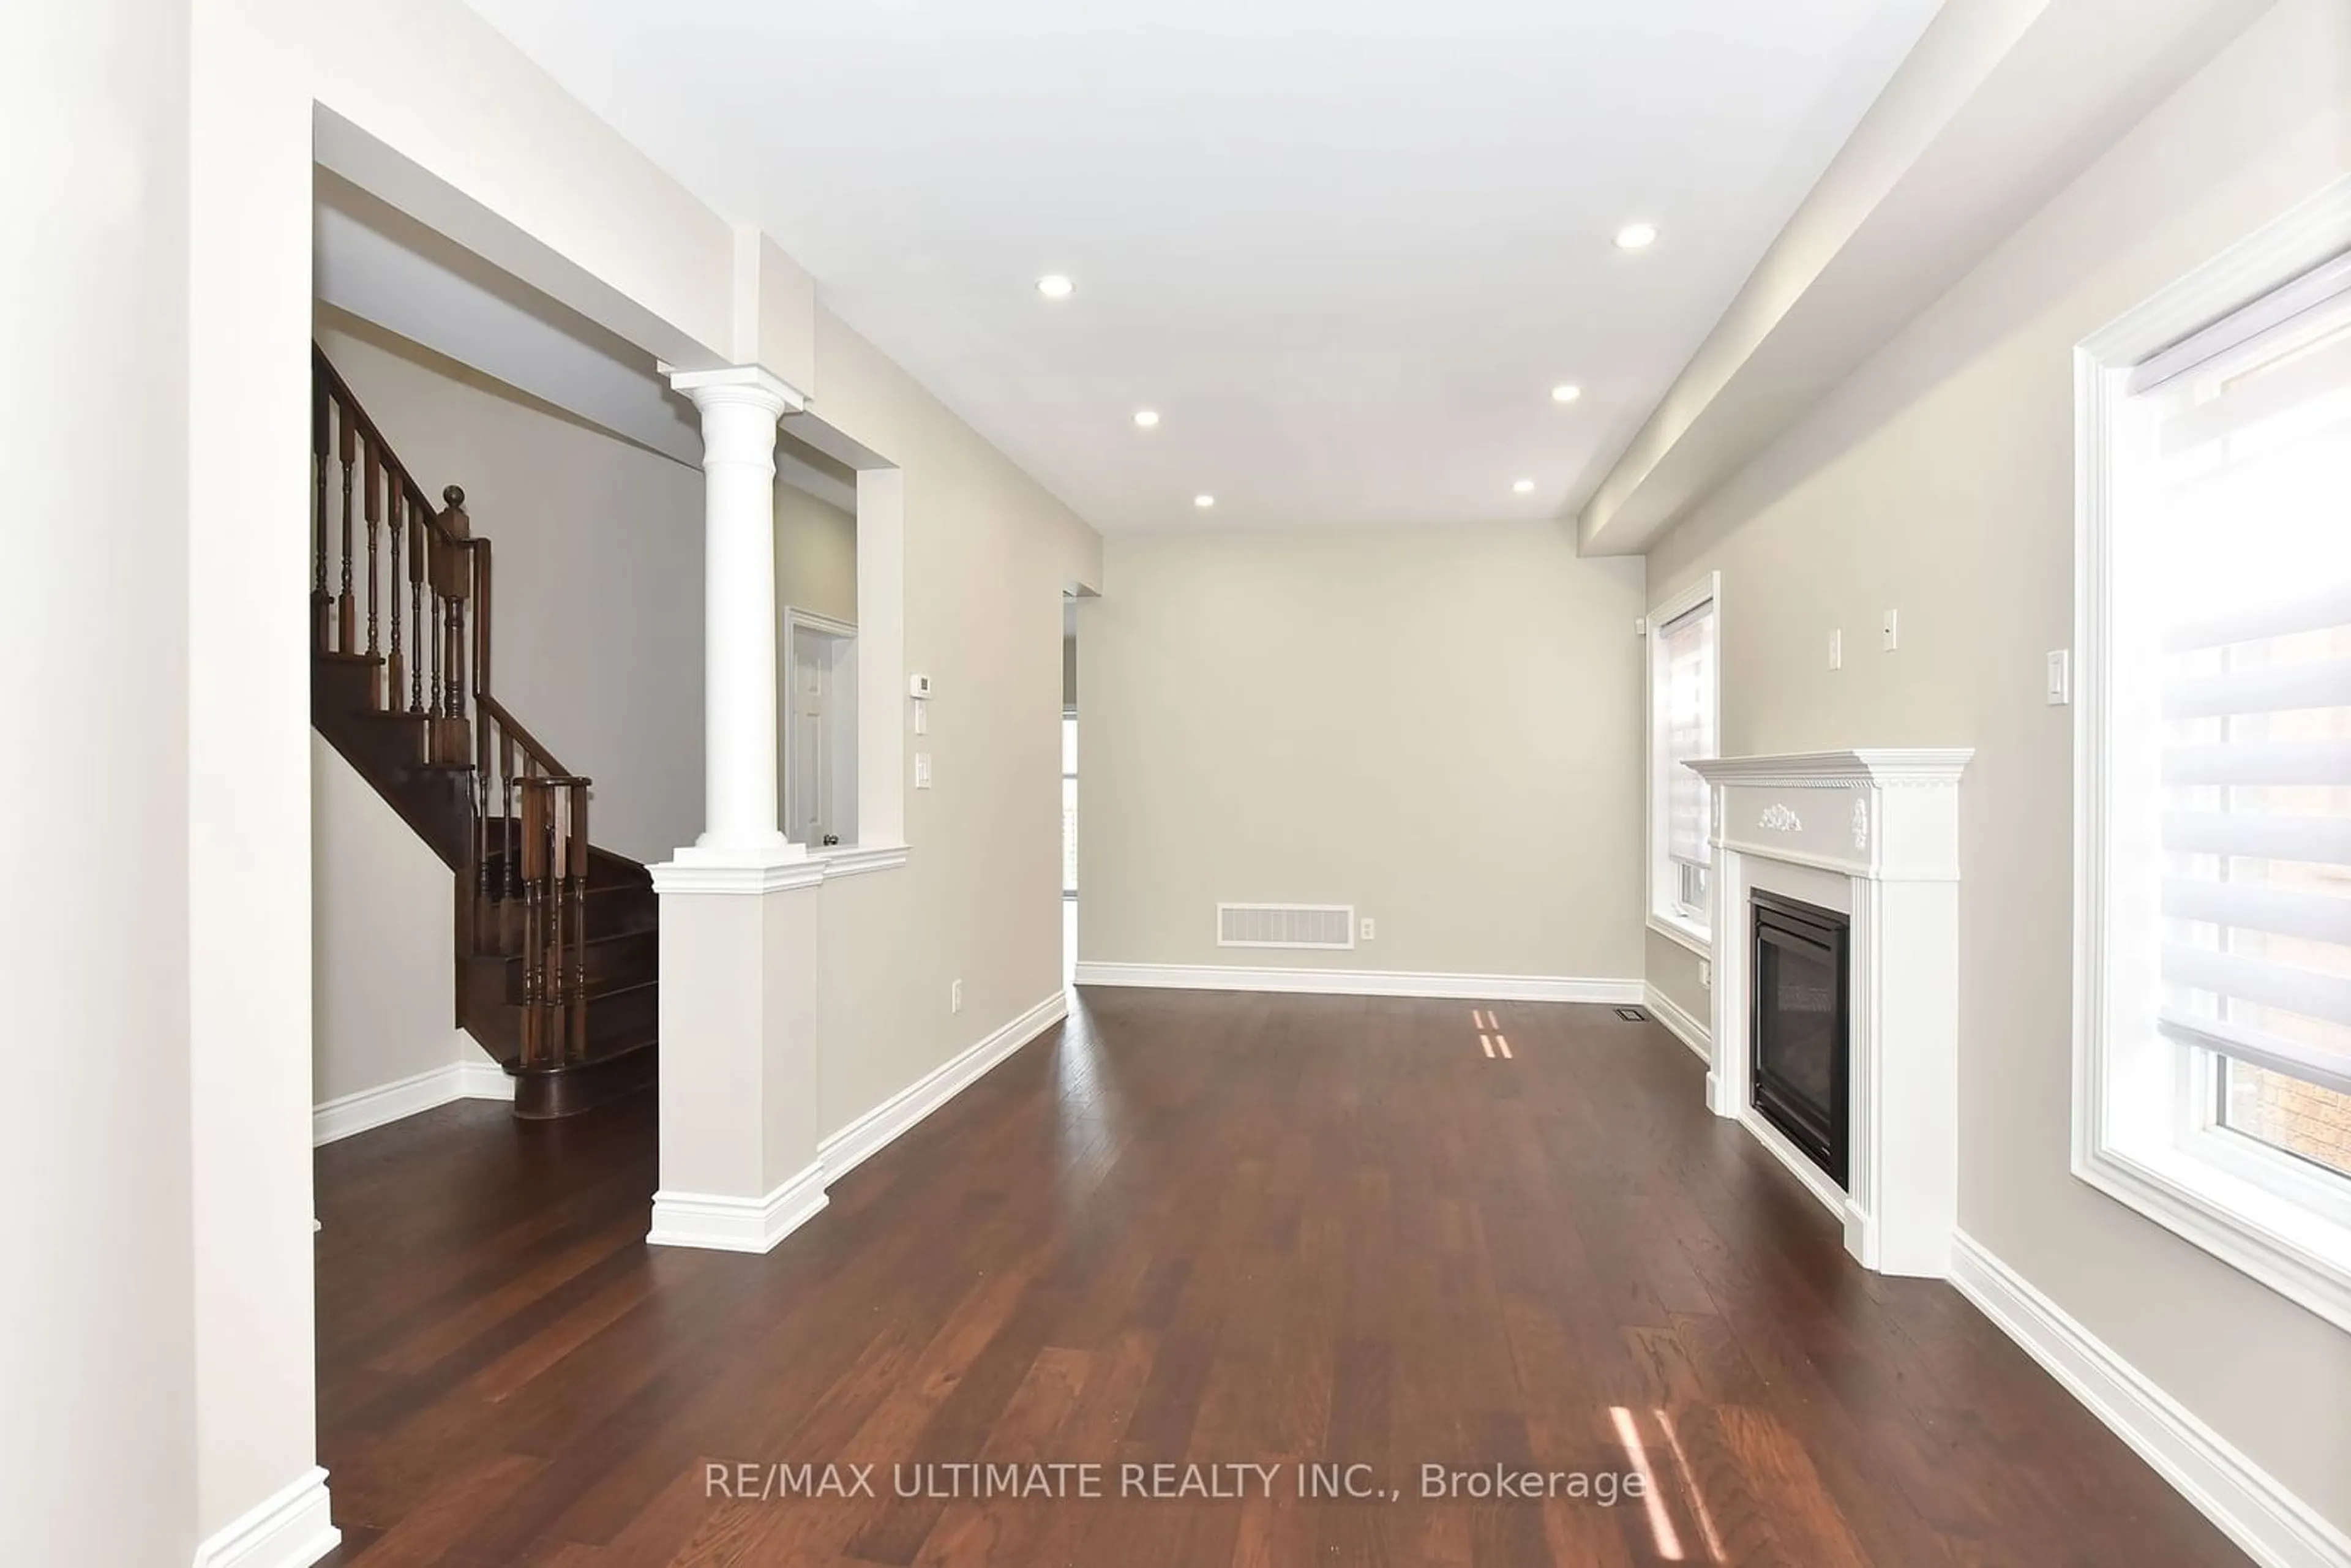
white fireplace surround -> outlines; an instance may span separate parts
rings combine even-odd
[[[1712,1042],[1708,1103],[1716,1114],[1740,1121],[1842,1221],[1847,1251],[1873,1271],[1938,1278],[1949,1276],[1957,1204],[1957,1096],[1958,788],[1970,748],[1849,750],[1723,758],[1690,764],[1709,783],[1714,851]],[[1848,1190],[1841,1190],[1751,1105],[1750,894],[1759,890],[1811,904],[1847,916],[1850,1035]]]

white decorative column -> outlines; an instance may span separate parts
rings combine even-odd
[[[775,450],[780,415],[805,406],[800,393],[757,366],[673,373],[672,385],[693,400],[701,418],[705,485],[705,826],[695,846],[677,854],[678,863],[755,865],[804,854],[804,847],[789,843],[778,824],[778,745],[776,679],[778,613],[775,594]]]
[[[660,900],[660,1181],[648,1239],[655,1244],[764,1252],[825,1205],[817,1146],[822,861],[788,841],[778,826],[777,606],[774,587],[774,483],[778,419],[804,402],[789,386],[754,366],[673,374],[672,384],[693,400],[703,421],[705,483],[706,826],[697,841],[649,869]]]
[[[1719,1115],[1740,1121],[1843,1222],[1846,1249],[1874,1271],[1940,1278],[1948,1274],[1957,1201],[1959,786],[1970,749],[1857,749],[1716,759],[1690,765],[1710,783],[1714,848],[1712,1063],[1708,1077],[1708,1105]],[[1847,919],[1848,1108],[1846,1186],[1838,1186],[1755,1109],[1752,1100],[1752,896],[1758,890],[1805,903]]]

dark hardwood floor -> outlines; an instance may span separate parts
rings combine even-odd
[[[1500,1005],[1510,1059],[1482,1052],[1468,1003],[1090,989],[1084,1009],[834,1187],[831,1207],[764,1259],[646,1248],[655,1126],[649,1095],[553,1124],[517,1124],[499,1104],[459,1103],[319,1151],[319,1441],[345,1542],[332,1563],[610,1568],[638,1564],[1499,1565],[1654,1563],[2201,1565],[2246,1560],[1947,1286],[1869,1277],[1845,1258],[1831,1219],[1742,1132],[1704,1113],[1699,1063],[1659,1029],[1595,1007]],[[893,1465],[1099,1465],[1100,1497],[896,1498]],[[1423,1499],[1425,1466],[1655,1478],[1650,1498]],[[873,1499],[714,1497],[710,1466],[756,1491],[831,1462],[872,1465]],[[1127,1465],[1280,1466],[1200,1476],[1238,1497],[1124,1497]],[[1301,1501],[1298,1462],[1400,1496]],[[995,1471],[997,1485],[1053,1483],[1056,1472]]]

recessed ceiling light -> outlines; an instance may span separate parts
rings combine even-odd
[[[1564,404],[1574,402],[1581,397],[1581,388],[1573,384],[1564,383],[1552,387],[1551,396],[1554,402]]]
[[[1136,411],[1134,416],[1134,422],[1136,426],[1145,430],[1155,428],[1160,423],[1160,415],[1155,410],[1143,409]]]
[[[1658,231],[1654,225],[1646,223],[1634,223],[1619,230],[1614,238],[1615,246],[1627,250],[1646,249],[1658,238]]]
[[[1066,298],[1073,293],[1074,287],[1072,279],[1066,275],[1048,274],[1039,278],[1036,287],[1040,295],[1050,299]]]
[[[1531,478],[1520,478],[1513,483],[1512,488],[1515,493],[1521,494],[1530,494],[1535,489],[1535,482]]]
[[[1216,498],[1212,494],[1201,493],[1193,497],[1196,508],[1206,509],[1213,507],[1216,504]]]

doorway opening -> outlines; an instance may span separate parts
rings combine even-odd
[[[784,688],[789,716],[784,730],[784,822],[787,837],[813,850],[857,843],[856,628],[849,623],[789,606],[784,612]]]

